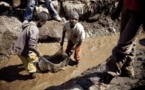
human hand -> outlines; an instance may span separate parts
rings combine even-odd
[[[42,57],[42,53],[40,52],[39,51],[38,57],[41,58]]]

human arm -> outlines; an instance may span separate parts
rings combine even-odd
[[[61,46],[63,46],[64,42],[64,40],[66,32],[65,27],[63,27],[62,39],[60,45]]]
[[[39,35],[39,31],[38,28],[36,28],[32,26],[32,27],[29,32],[29,37],[28,46],[30,51],[32,51],[37,54],[38,58],[39,57],[43,56],[41,54],[37,49],[37,44]]]
[[[122,11],[124,0],[117,0],[119,1],[116,8],[112,11],[111,15],[111,19],[114,20],[116,20],[119,16],[121,11]]]
[[[30,51],[32,51],[37,54],[38,57],[42,57],[42,55],[37,49],[33,47],[29,47]]]
[[[80,24],[78,24],[76,36],[75,34],[75,40],[74,44],[72,48],[72,52],[71,50],[72,53],[74,49],[75,50],[78,46],[79,48],[83,42],[85,38],[85,34],[84,27]]]

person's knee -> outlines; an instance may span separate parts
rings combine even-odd
[[[75,60],[80,61],[81,57],[79,53],[75,53],[74,58]]]

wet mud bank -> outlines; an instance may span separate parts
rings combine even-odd
[[[141,90],[145,89],[145,49],[138,49],[136,54],[137,58],[136,56],[134,63],[135,75],[134,77],[115,77],[112,81],[109,89],[112,90]],[[104,62],[94,67],[90,68],[84,72],[83,73],[82,72],[80,76],[70,80],[67,82],[66,82],[59,86],[53,86],[46,89],[47,90],[75,90],[75,89],[80,90],[88,90],[89,87],[94,84],[98,82],[99,79],[103,74],[102,70],[103,72],[105,69],[105,63],[107,62]]]
[[[93,83],[97,82],[105,68],[105,61],[108,56],[110,56],[112,48],[116,45],[118,38],[119,35],[115,35],[113,36],[108,36],[93,38],[87,38],[84,42],[82,50],[82,58],[80,63],[78,67],[74,66],[68,65],[65,69],[55,73],[48,72],[44,73],[38,73],[38,75],[36,79],[31,79],[28,77],[28,73],[24,70],[22,63],[17,56],[13,56],[11,59],[3,61],[0,66],[0,74],[1,72],[0,79],[0,90],[16,90],[14,89],[21,90],[72,90],[76,88],[79,90],[87,90]],[[116,90],[114,89],[121,90],[128,90],[132,89],[139,90],[135,88],[143,88],[145,84],[144,72],[145,58],[145,47],[141,45],[140,46],[140,41],[144,39],[145,34],[141,33],[139,36],[137,47],[137,51],[136,55],[137,55],[136,59],[134,63],[135,71],[135,78],[119,77],[114,78],[111,84],[110,90]],[[59,49],[60,47],[59,43],[51,43],[45,44],[47,43],[42,43],[38,45],[39,50],[41,51],[43,55],[52,55],[56,53]],[[66,47],[66,43],[64,43],[64,50]],[[72,55],[71,57],[73,61],[74,60]],[[139,89],[142,90],[144,89]]]
[[[81,21],[85,29],[87,37],[83,44],[82,53],[82,59],[78,67],[68,65],[65,69],[55,73],[48,72],[42,73],[38,73],[37,79],[30,79],[28,73],[25,71],[21,61],[16,55],[12,55],[10,58],[3,60],[3,54],[9,57],[12,53],[12,47],[14,42],[19,34],[21,30],[22,21],[22,17],[24,13],[24,9],[20,9],[9,12],[9,10],[3,13],[0,17],[0,90],[72,90],[76,89],[81,90],[87,90],[93,83],[97,82],[105,68],[105,61],[108,56],[110,56],[112,48],[116,45],[118,39],[119,33],[118,35],[119,27],[119,20],[113,22],[110,18],[110,13],[113,6],[112,2],[104,0],[95,0],[99,2],[98,4],[94,3],[91,3],[90,6],[93,6],[90,10],[94,11],[93,16],[88,16],[87,20]],[[145,80],[145,47],[140,45],[138,40],[137,54],[136,52],[137,57],[134,63],[135,71],[135,78],[118,77],[114,78],[111,84],[110,90],[136,90],[141,89],[139,90],[144,90]],[[38,45],[38,49],[42,52],[43,55],[48,55],[48,56],[52,55],[56,53],[60,47],[59,43],[57,43],[61,40],[62,32],[62,27],[65,22],[58,22],[53,20],[49,20],[40,30],[40,41]],[[139,40],[145,37],[144,33],[139,34]],[[66,16],[61,15],[62,11],[60,14],[63,19]],[[64,50],[66,47],[66,43],[65,41]],[[95,1],[93,0],[85,0],[88,1]],[[73,61],[73,56],[71,56],[71,57]],[[80,1],[86,1],[82,0]],[[15,0],[18,1],[20,0]],[[63,0],[66,1],[68,0]],[[93,10],[98,10],[96,11]],[[89,13],[91,12],[86,12]],[[84,19],[86,18],[81,18]]]

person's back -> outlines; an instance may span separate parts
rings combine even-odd
[[[33,38],[35,41],[36,42],[38,41],[39,33],[38,27],[37,27],[35,22],[31,21],[32,22],[25,21],[22,26],[23,29],[20,34],[17,41],[15,42],[14,51],[17,52],[18,56],[19,55],[27,56],[29,52],[29,44],[34,42],[29,42],[29,38],[30,39],[29,37],[31,36],[29,36],[31,31],[32,32],[34,33],[32,34],[36,34],[37,38]],[[30,45],[35,45],[36,48],[36,43],[32,44]]]
[[[17,54],[21,60],[24,66],[25,70],[27,70],[29,72],[30,78],[34,78],[36,77],[36,73],[37,69],[35,65],[35,64],[38,60],[39,57],[41,57],[41,53],[37,50],[37,46],[39,35],[39,31],[38,27],[40,27],[47,21],[48,17],[46,13],[44,12],[39,12],[41,13],[37,13],[34,20],[35,20],[34,22],[32,21],[30,22],[26,21],[23,23],[23,27],[22,27],[23,29],[16,41],[14,47],[15,54],[16,52]]]

